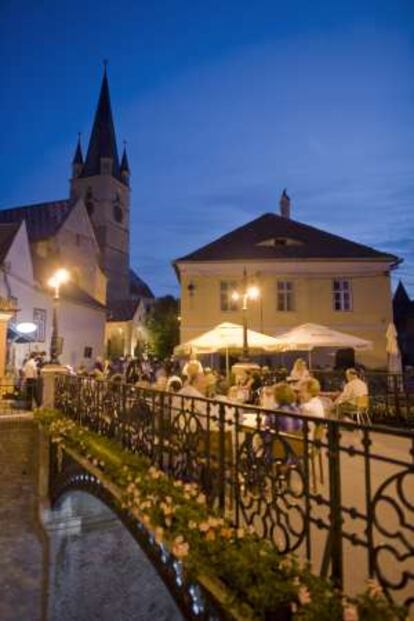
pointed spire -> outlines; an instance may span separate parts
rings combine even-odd
[[[101,174],[101,159],[104,158],[111,161],[112,168],[111,173],[114,176],[119,178],[119,163],[115,132],[112,113],[107,72],[107,61],[104,61],[104,71],[99,99],[96,111],[84,167],[83,176],[91,176]]]
[[[83,166],[84,161],[83,158],[82,150],[81,145],[81,134],[79,131],[77,145],[74,156],[72,161],[72,165],[78,165]]]
[[[78,135],[78,140],[77,145],[72,162],[72,177],[77,178],[81,176],[83,169],[83,165],[84,163],[82,151],[80,137],[80,132]]]
[[[121,173],[126,172],[129,176],[130,172],[129,164],[128,160],[126,148],[126,141],[124,141],[124,147],[123,152],[120,169]]]

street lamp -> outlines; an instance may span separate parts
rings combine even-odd
[[[58,324],[58,319],[57,312],[59,301],[60,286],[70,280],[70,272],[64,268],[59,268],[48,281],[48,286],[54,289],[53,304],[53,315],[52,332],[50,352],[51,364],[59,364],[59,347]]]
[[[256,286],[247,286],[247,278],[246,271],[244,271],[244,290],[241,294],[237,291],[234,291],[231,296],[234,301],[242,300],[243,333],[243,360],[247,361],[249,358],[248,339],[247,324],[247,318],[248,300],[257,300],[260,296],[260,289]]]

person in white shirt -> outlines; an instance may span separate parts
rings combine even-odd
[[[357,405],[357,401],[359,397],[368,396],[368,388],[367,383],[360,379],[356,370],[352,368],[346,370],[346,376],[347,382],[342,392],[335,401],[336,405],[339,405],[343,403],[349,403],[353,405]]]
[[[38,369],[36,361],[36,353],[32,352],[29,358],[23,367],[23,371],[26,390],[26,397],[28,404],[29,409],[32,409],[33,405],[33,399],[38,406],[37,384],[38,380]]]
[[[205,376],[202,374],[198,374],[190,377],[181,389],[173,399],[175,408],[177,409],[184,408],[184,412],[197,414],[200,416],[196,416],[197,420],[202,428],[206,428],[207,424],[206,419],[206,414],[207,410],[206,406],[206,402],[201,399],[205,399],[206,385]],[[180,423],[184,426],[185,422],[184,417]],[[189,397],[195,399],[182,399],[182,397]]]
[[[357,371],[353,367],[346,370],[345,374],[347,382],[343,390],[335,401],[338,413],[344,415],[348,413],[352,414],[358,406],[362,398],[366,398],[366,405],[368,405],[368,387],[366,383],[359,378]]]

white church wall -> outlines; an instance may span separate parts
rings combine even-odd
[[[80,199],[73,209],[57,234],[56,238],[62,262],[71,271],[78,285],[104,305],[106,297],[106,279],[99,266],[98,260],[99,248],[94,235],[93,229],[82,200]]]

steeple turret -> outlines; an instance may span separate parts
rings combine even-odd
[[[82,172],[84,162],[83,157],[80,138],[80,134],[79,132],[77,146],[75,152],[72,162],[72,175],[75,179],[80,176]]]
[[[127,156],[126,148],[126,144],[124,141],[124,148],[121,162],[120,171],[121,179],[125,184],[129,186],[130,171],[129,164]]]
[[[111,175],[116,178],[120,179],[120,170],[114,125],[111,106],[108,80],[106,68],[106,63],[97,107],[85,162],[82,177],[89,177],[97,175]]]

